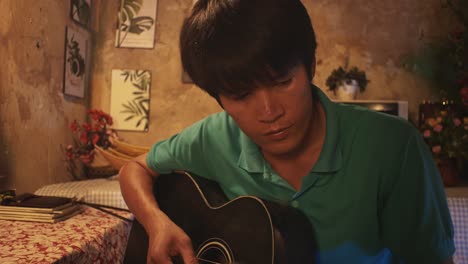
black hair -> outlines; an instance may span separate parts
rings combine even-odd
[[[302,63],[308,72],[308,78],[312,80],[311,69],[315,59],[316,42],[315,35],[310,19],[304,6],[299,0],[198,0],[183,24],[180,37],[180,48],[183,67],[194,83],[218,100],[219,94],[238,95],[250,90],[260,84],[268,85],[287,75],[292,68]]]

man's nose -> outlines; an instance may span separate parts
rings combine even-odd
[[[256,94],[257,108],[257,119],[261,122],[268,123],[272,123],[279,119],[280,117],[284,115],[284,110],[282,106],[280,98],[274,95],[273,92],[266,89],[259,89]]]

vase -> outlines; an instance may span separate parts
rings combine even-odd
[[[93,161],[85,166],[86,170],[86,176],[88,179],[105,178],[111,176],[112,176],[118,173],[118,170],[113,167],[107,160],[99,151],[95,151],[95,153]]]
[[[355,100],[360,89],[360,88],[356,80],[351,80],[350,84],[344,81],[343,81],[341,85],[337,87],[336,93],[338,100],[345,101]]]
[[[456,163],[454,159],[445,159],[443,160],[439,160],[437,163],[438,167],[444,186],[448,187],[457,185],[459,180],[459,172]]]

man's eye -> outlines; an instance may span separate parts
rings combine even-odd
[[[282,79],[277,81],[276,84],[278,86],[282,86],[289,85],[291,83],[292,79],[293,78],[289,78],[285,79]]]
[[[235,95],[233,95],[232,98],[234,100],[238,100],[236,101],[242,100],[248,97],[251,94],[248,92],[246,92],[241,94]]]

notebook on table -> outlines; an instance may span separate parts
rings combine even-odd
[[[81,206],[72,198],[48,196],[42,196],[29,193],[25,193],[3,202],[0,206],[0,219],[13,220],[47,222],[56,222],[64,220],[81,212]]]

